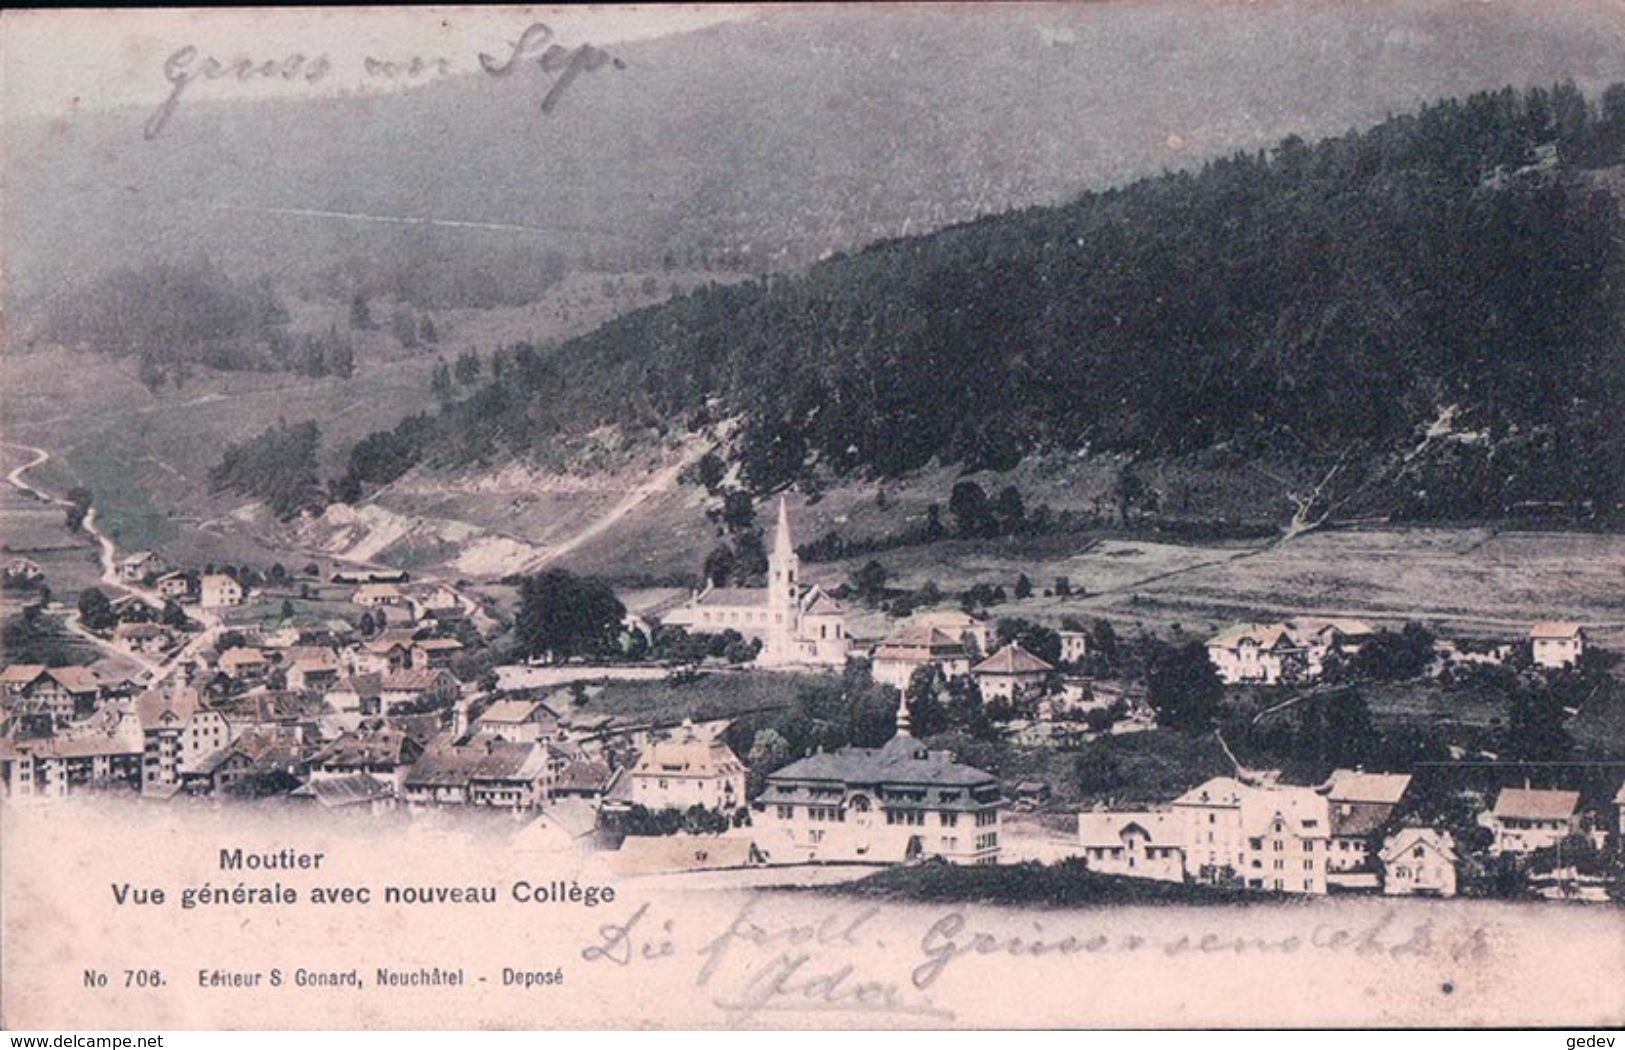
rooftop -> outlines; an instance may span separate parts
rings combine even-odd
[[[1529,789],[1525,788],[1504,788],[1497,797],[1493,812],[1495,817],[1500,818],[1539,820],[1566,820],[1574,814],[1579,800],[1579,793],[1574,791]]]

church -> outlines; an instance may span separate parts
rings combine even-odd
[[[769,557],[768,585],[762,588],[718,587],[708,582],[705,589],[662,617],[664,623],[695,633],[717,634],[731,629],[748,638],[761,638],[762,650],[756,661],[761,666],[795,667],[800,666],[842,668],[850,650],[842,605],[816,585],[807,585],[801,580],[799,559],[795,551],[786,502],[781,495],[773,544]]]

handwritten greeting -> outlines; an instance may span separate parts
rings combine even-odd
[[[170,91],[144,124],[144,137],[149,141],[161,135],[194,83],[215,81],[260,82],[319,85],[335,74],[335,61],[325,53],[310,55],[299,53],[264,59],[243,58],[227,61],[202,54],[196,46],[186,45],[169,55],[161,69]],[[553,30],[541,22],[530,24],[499,56],[481,52],[476,55],[477,69],[493,79],[508,78],[523,68],[538,68],[550,83],[539,105],[543,115],[553,112],[568,89],[583,74],[608,68],[625,69],[624,61],[589,43],[569,48],[556,42]],[[388,83],[417,83],[461,73],[464,67],[451,57],[414,55],[395,59],[367,56],[360,59],[360,70],[367,80]]]

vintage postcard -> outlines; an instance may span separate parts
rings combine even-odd
[[[0,235],[4,313],[0,437],[0,1026],[28,1030],[1301,1028],[1607,1027],[1625,1020],[1625,8],[1611,1],[1122,2],[1118,3],[7,11],[0,22]]]

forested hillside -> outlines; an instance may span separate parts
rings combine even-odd
[[[1067,448],[1173,457],[1211,448],[1297,460],[1339,473],[1345,496],[1362,487],[1408,515],[1495,514],[1521,504],[1555,502],[1587,515],[1616,509],[1625,483],[1625,432],[1609,414],[1625,401],[1619,338],[1622,233],[1618,206],[1598,175],[1625,155],[1625,86],[1589,102],[1570,85],[1548,90],[1475,94],[1311,146],[1293,137],[1268,153],[1249,153],[1047,208],[1028,209],[830,259],[804,274],[700,291],[624,317],[550,352],[510,347],[514,367],[410,436],[413,456],[448,464],[520,454],[608,422],[646,433],[737,415],[743,421],[731,448],[752,488],[767,491],[818,471],[898,475],[938,458],[970,469],[1006,466],[1033,450]]]

